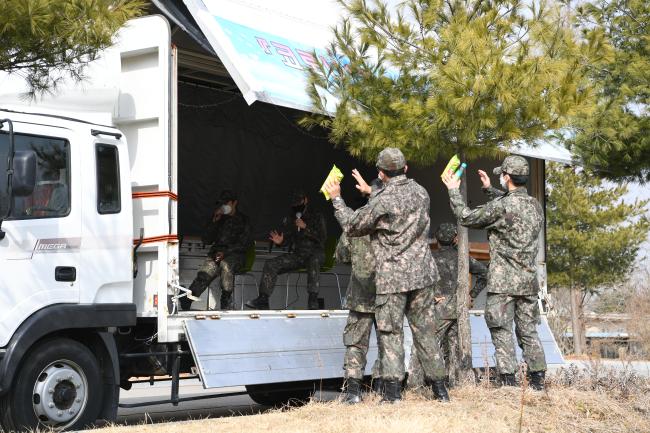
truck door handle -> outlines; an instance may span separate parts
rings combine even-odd
[[[55,280],[63,282],[72,282],[76,281],[76,267],[59,266],[55,268]]]

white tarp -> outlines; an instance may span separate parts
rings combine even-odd
[[[565,164],[572,164],[576,163],[568,149],[555,141],[548,140],[544,141],[539,140],[535,146],[523,143],[513,146],[508,149],[510,152],[524,156],[562,163]]]
[[[306,69],[314,64],[313,52],[326,62],[332,61],[325,50],[332,36],[331,27],[337,23],[340,9],[333,0],[308,1],[285,0],[277,2],[255,0],[240,1],[230,0],[183,0],[192,15],[249,104],[259,101],[306,111],[311,111],[311,103],[306,91],[307,85]]]

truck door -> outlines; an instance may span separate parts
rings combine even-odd
[[[3,223],[4,238],[0,242],[0,298],[0,347],[5,346],[16,329],[26,318],[41,308],[58,303],[78,303],[80,294],[77,276],[79,269],[81,234],[81,185],[79,153],[81,143],[77,142],[70,130],[26,123],[14,122],[16,151],[31,150],[37,155],[36,185],[31,195],[26,197],[14,198],[13,209],[10,215]],[[6,168],[9,143],[6,128],[0,132],[0,187],[2,191],[6,191]],[[5,212],[7,201],[3,193],[3,202],[1,213]]]
[[[166,341],[166,320],[168,313],[168,284],[177,282],[178,254],[176,198],[177,185],[176,168],[176,103],[175,50],[171,45],[171,35],[168,22],[160,16],[149,16],[131,21],[118,33],[117,42],[120,58],[119,100],[113,115],[115,125],[125,134],[128,145],[133,201],[133,238],[136,243],[142,237],[142,244],[137,251],[138,272],[134,285],[134,297],[139,317],[159,317],[158,341]]]

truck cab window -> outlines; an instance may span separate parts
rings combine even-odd
[[[119,156],[117,147],[112,145],[98,144],[96,147],[97,173],[97,207],[98,213],[103,214],[119,213],[121,209],[119,166]]]
[[[15,150],[33,150],[37,156],[36,185],[31,195],[26,197],[14,197],[14,204],[10,219],[54,218],[67,216],[70,211],[70,154],[69,143],[65,140],[56,138],[19,134],[15,134]],[[0,134],[0,190],[3,196],[3,213],[7,202],[6,192],[7,184],[7,159],[9,148],[8,134]]]

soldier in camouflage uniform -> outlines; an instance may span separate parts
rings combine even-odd
[[[247,249],[252,245],[251,230],[248,217],[237,210],[238,201],[236,195],[231,191],[225,189],[221,194],[212,218],[202,239],[204,244],[212,245],[207,258],[199,270],[197,275],[190,287],[192,294],[197,297],[201,295],[215,278],[220,277],[221,287],[221,310],[233,310],[233,294],[235,275],[244,264]],[[182,296],[181,301],[181,309],[187,310],[191,309],[192,300]]]
[[[537,389],[543,389],[546,366],[544,351],[537,333],[539,318],[538,295],[539,287],[536,270],[536,257],[538,253],[538,238],[543,225],[543,213],[539,202],[528,194],[525,187],[529,173],[529,165],[524,157],[511,155],[505,158],[502,165],[494,169],[494,174],[500,175],[500,181],[507,193],[492,187],[486,172],[479,171],[484,190],[492,200],[485,205],[473,210],[467,207],[459,191],[460,179],[452,175],[442,177],[449,190],[452,210],[462,225],[473,228],[487,228],[492,260],[489,266],[485,319],[491,333],[499,373],[503,385],[515,385],[517,366],[512,332],[513,320],[515,325],[515,333],[527,365],[531,386]]]
[[[292,251],[269,260],[265,262],[259,288],[259,297],[245,303],[247,307],[260,310],[269,308],[269,298],[273,292],[278,275],[300,269],[305,267],[308,278],[308,309],[318,309],[319,275],[324,259],[324,247],[327,235],[325,220],[322,214],[312,210],[308,205],[308,199],[305,193],[301,191],[295,191],[292,195],[290,216],[285,218],[280,231],[271,231],[269,240],[278,246],[288,246]]]
[[[458,253],[456,248],[457,236],[457,225],[452,223],[442,223],[436,231],[435,236],[440,248],[432,253],[440,276],[440,280],[434,289],[435,297],[435,308],[438,321],[437,335],[444,357],[450,383],[453,383],[454,372],[450,369],[450,361],[458,351],[458,332],[457,293],[458,271]],[[470,293],[471,299],[475,299],[486,286],[488,269],[484,264],[470,257],[469,262],[469,270],[474,279],[474,284]],[[410,371],[416,374],[421,369],[416,350],[412,350]],[[412,379],[409,375],[409,386]]]
[[[444,363],[435,334],[436,324],[433,287],[439,278],[427,241],[429,229],[429,196],[425,189],[405,175],[407,169],[405,159],[401,151],[395,148],[386,148],[378,155],[377,166],[384,188],[371,198],[368,204],[355,211],[347,207],[340,195],[340,185],[334,181],[325,186],[333,200],[335,215],[349,237],[370,236],[376,260],[376,274],[375,279],[377,291],[375,311],[379,340],[383,350],[380,369],[384,382],[384,402],[394,402],[401,399],[401,383],[405,375],[403,318],[407,317],[413,336],[415,346],[420,354],[426,380],[437,399],[448,401],[448,396],[445,384],[445,372]]]
[[[346,394],[342,397],[345,402],[354,404],[361,401],[362,380],[364,375],[371,331],[374,324],[374,306],[375,298],[374,275],[374,257],[369,237],[347,238],[344,232],[340,238],[336,251],[336,258],[339,263],[351,263],[352,270],[343,308],[348,309],[349,313],[343,336],[343,342],[346,347],[346,351],[344,359],[344,376],[346,380]]]
[[[374,281],[375,275],[375,258],[370,237],[366,236],[349,238],[343,233],[338,242],[335,255],[338,263],[352,264],[351,273],[343,308],[349,310],[348,320],[344,330],[343,339],[346,350],[344,361],[344,367],[346,383],[346,393],[341,397],[343,401],[352,404],[361,403],[362,395],[362,381],[364,376],[370,339],[371,330],[375,323],[374,311],[376,290]],[[375,194],[381,187],[381,182],[377,179],[373,183],[371,193]],[[366,184],[357,172],[362,184]]]

